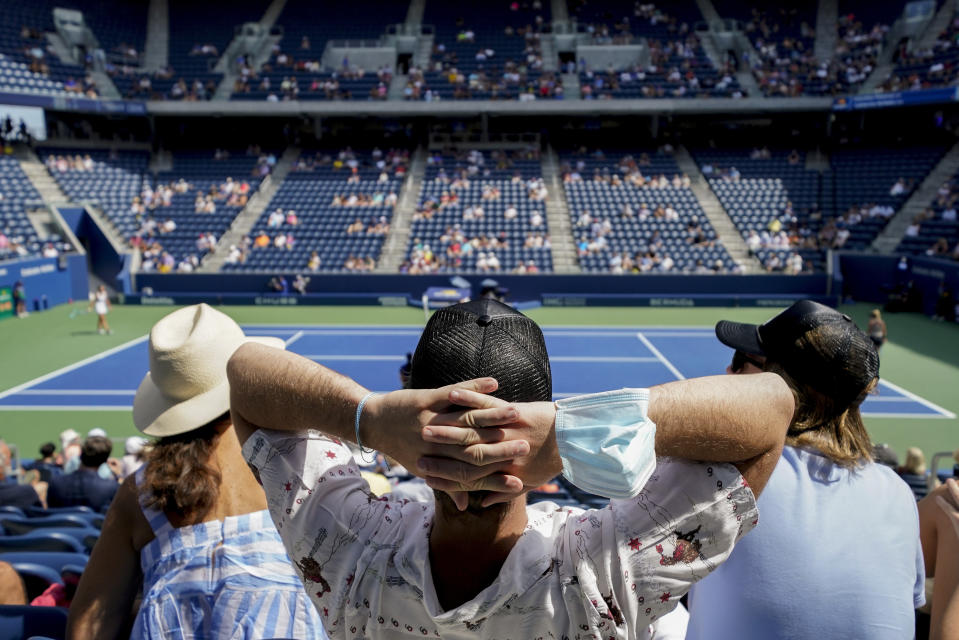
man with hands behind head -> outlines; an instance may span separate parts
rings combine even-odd
[[[689,587],[726,559],[736,541],[757,523],[755,500],[777,461],[793,410],[792,396],[778,375],[689,379],[648,389],[627,389],[551,403],[551,376],[542,333],[530,319],[497,301],[483,300],[441,309],[429,321],[413,359],[410,390],[374,396],[353,381],[297,355],[252,344],[239,348],[228,366],[233,418],[245,455],[265,489],[275,523],[331,638],[411,636],[453,638],[613,637],[648,638],[650,624],[672,609]],[[375,498],[359,474],[344,438],[384,451],[438,488],[434,504]],[[615,498],[602,510],[561,509],[549,503],[526,506],[524,491],[561,471],[581,488]]]

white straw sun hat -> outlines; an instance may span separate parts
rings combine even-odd
[[[133,419],[138,430],[149,435],[164,437],[187,432],[202,426],[230,410],[229,388],[226,372],[227,362],[237,348],[246,342],[254,342],[281,349],[286,347],[281,339],[270,337],[247,337],[233,319],[205,304],[199,304],[174,311],[155,324],[150,333],[149,346],[149,370],[137,390],[133,406]]]

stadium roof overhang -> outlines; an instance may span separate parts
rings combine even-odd
[[[284,102],[242,101],[189,103],[164,101],[147,102],[147,112],[157,116],[285,117],[298,116],[332,117],[472,117],[481,115],[502,116],[617,116],[656,115],[761,114],[807,112],[831,112],[834,100],[830,97],[771,98],[756,97],[740,99],[575,100],[522,102],[516,101],[375,102],[369,101],[293,101]]]

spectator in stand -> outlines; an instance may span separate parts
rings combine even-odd
[[[235,415],[245,458],[257,470],[282,533],[318,607],[348,635],[346,625],[368,625],[363,637],[392,637],[396,625],[423,636],[492,637],[558,637],[609,624],[608,634],[649,639],[649,621],[672,609],[689,584],[710,571],[754,523],[753,495],[760,492],[777,458],[793,401],[781,380],[771,375],[758,380],[716,378],[676,382],[649,390],[630,390],[552,403],[551,377],[542,333],[535,324],[508,306],[486,299],[444,308],[432,316],[413,358],[409,390],[379,396],[305,358],[252,345],[239,348],[228,366]],[[420,459],[422,472],[467,479],[469,484],[432,477],[434,505],[374,499],[341,439],[362,440],[392,455],[406,468],[416,468],[421,418],[432,426],[425,433],[441,442],[462,442],[462,431],[485,442],[483,431],[435,426],[473,424],[482,414],[485,425],[502,419],[523,421],[534,453],[517,479],[502,475],[474,484],[473,471],[442,473],[453,460]],[[606,509],[585,511],[526,506],[524,490],[540,485],[563,469],[598,490],[617,496]],[[584,455],[558,453],[556,443],[588,430],[601,441],[582,442]],[[491,407],[483,413],[435,415],[449,404]],[[484,460],[499,461],[499,455],[517,455],[499,444],[483,446]],[[601,445],[606,437],[618,439],[631,453],[619,457]],[[368,553],[372,540],[394,540],[375,553]],[[707,464],[685,461],[706,457],[736,462]],[[675,457],[661,460],[654,474],[655,453]],[[495,392],[496,398],[480,396],[470,389]],[[637,472],[623,483],[625,469]],[[490,494],[510,487],[511,495]],[[607,451],[606,457],[584,452]]]
[[[884,344],[887,338],[887,328],[885,323],[881,316],[881,311],[877,308],[871,311],[867,327],[867,334],[878,352]]]
[[[48,507],[87,506],[95,511],[99,511],[110,504],[117,490],[117,483],[115,479],[102,478],[97,470],[108,461],[113,444],[108,438],[101,436],[90,436],[83,442],[80,457],[80,466],[75,472],[62,475],[50,480],[48,492]]]
[[[204,304],[177,310],[159,321],[150,332],[150,367],[134,398],[133,418],[138,430],[158,438],[146,458],[146,466],[124,482],[107,518],[78,588],[68,623],[68,639],[109,638],[127,634],[132,622],[132,638],[188,637],[249,639],[260,638],[327,638],[321,623],[292,568],[269,517],[263,492],[242,457],[229,412],[230,388],[226,376],[227,359],[240,344],[251,339],[282,349],[283,342],[274,338],[247,338],[235,321]],[[131,620],[140,584],[143,592],[135,620]]]
[[[764,517],[756,530],[734,549],[728,561],[691,589],[688,639],[867,638],[874,640],[912,638],[914,633],[915,609],[925,601],[918,517],[913,494],[892,469],[872,462],[872,445],[860,415],[860,403],[878,384],[879,356],[867,336],[843,313],[811,301],[800,301],[760,326],[721,321],[715,328],[720,341],[735,350],[728,374],[777,373],[787,382],[797,400],[782,456],[759,502]],[[881,562],[862,562],[862,558],[881,558]]]
[[[42,507],[43,505],[37,492],[30,484],[19,484],[15,481],[11,483],[8,479],[12,472],[10,465],[10,451],[4,442],[0,439],[0,506],[12,506],[22,509],[26,509],[30,507]]]
[[[40,455],[40,459],[33,464],[33,469],[35,469],[41,474],[41,479],[45,482],[49,482],[51,478],[62,473],[62,466],[55,460],[56,445],[51,442],[47,442],[40,447],[39,451]]]
[[[136,436],[131,436],[126,439],[124,448],[125,454],[121,460],[121,466],[122,470],[120,476],[121,481],[133,474],[143,465],[146,449],[148,443],[144,438]]]
[[[928,492],[928,473],[926,467],[925,458],[922,450],[917,447],[911,447],[907,449],[905,462],[902,466],[897,468],[897,472],[910,487],[917,500],[920,500],[926,496]]]

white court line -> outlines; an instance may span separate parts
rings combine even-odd
[[[0,393],[0,400],[28,388],[82,367],[86,365],[103,359],[146,340],[148,335],[140,337],[69,365],[29,381],[6,390]]]
[[[885,379],[880,379],[880,384],[886,386],[891,389],[924,406],[937,412],[943,417],[951,419],[956,418],[956,414],[901,387]]]
[[[285,346],[288,347],[294,342],[300,339],[304,335],[304,331],[301,330],[293,334],[290,338],[285,341]]]
[[[667,359],[663,355],[646,337],[642,332],[637,332],[635,335],[677,379],[682,380],[686,379],[684,375]]]
[[[716,339],[715,333],[711,331],[702,333],[686,332],[652,331],[643,331],[643,334],[649,337],[670,337],[693,338],[709,338]]]
[[[889,418],[912,419],[951,419],[948,415],[932,414],[900,413],[881,412],[881,413],[863,411],[861,414],[863,417],[876,418]]]
[[[311,354],[303,356],[313,360],[342,361],[405,361],[406,357],[394,354],[384,355],[374,355],[370,354],[364,355],[336,354]],[[551,356],[550,362],[607,362],[611,363],[618,362],[660,362],[657,357],[629,357],[607,356]]]
[[[40,405],[0,405],[0,411],[11,410],[50,411],[131,411],[133,406],[121,406],[111,405],[99,406],[93,405],[87,406],[61,405],[63,406]]]
[[[18,395],[36,395],[40,396],[44,395],[59,396],[77,395],[108,396],[134,396],[137,390],[118,390],[74,389],[27,389],[19,392]]]

